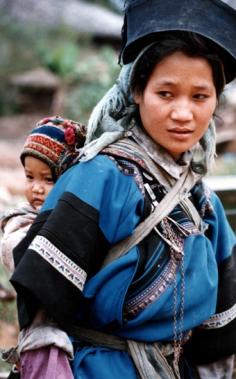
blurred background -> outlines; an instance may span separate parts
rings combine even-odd
[[[36,121],[48,115],[62,115],[86,123],[92,108],[114,82],[119,71],[118,56],[120,45],[120,36],[122,23],[121,6],[117,0],[106,1],[50,0],[43,0],[39,2],[35,0],[0,0],[0,149],[0,211],[10,204],[14,205],[22,195],[22,170],[19,163],[19,156],[25,136],[35,125]]]
[[[0,212],[7,208],[12,207],[23,198],[23,171],[19,161],[19,157],[25,137],[39,119],[49,115],[62,115],[86,123],[89,115],[94,106],[115,80],[119,71],[118,58],[120,46],[120,35],[122,24],[122,10],[124,5],[122,0],[90,0],[85,1],[75,0],[0,0],[0,162]],[[211,175],[207,180],[212,188],[216,190],[222,199],[230,222],[236,231],[236,84],[232,83],[226,90],[219,105],[217,113],[217,155],[216,164]],[[0,306],[0,347],[9,346],[15,341],[17,330],[14,302],[1,301]],[[0,281],[8,288],[8,276],[0,265]],[[222,0],[230,5],[236,8],[236,0]]]

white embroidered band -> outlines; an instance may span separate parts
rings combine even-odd
[[[68,280],[71,282],[81,291],[83,290],[87,275],[83,269],[77,265],[70,259],[61,251],[46,238],[42,236],[36,236],[28,248],[31,249],[38,253],[38,254],[50,264]]]
[[[235,319],[236,315],[236,303],[235,305],[226,311],[214,315],[209,318],[209,319],[202,323],[201,328],[208,329],[215,329],[223,327],[228,324],[233,320]]]

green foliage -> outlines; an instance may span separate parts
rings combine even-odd
[[[37,45],[37,41],[45,35],[44,31],[39,32],[36,28],[31,25],[24,25],[24,26],[14,23],[10,20],[5,18],[4,19],[0,18],[0,52],[1,56],[0,65],[0,75],[3,76],[7,74],[15,73],[24,70],[35,67],[39,64],[39,59],[35,47]]]
[[[64,26],[51,30],[44,28],[40,28],[29,24],[22,26],[0,17],[0,52],[1,56],[0,65],[0,77],[1,81],[0,98],[0,115],[8,115],[16,113],[20,111],[17,105],[16,98],[16,94],[9,83],[9,78],[13,74],[43,66],[50,70],[61,78],[66,93],[65,104],[65,115],[72,118],[78,118],[85,123],[91,110],[98,101],[112,84],[116,78],[119,68],[116,54],[111,47],[98,48],[92,44],[90,35],[80,36],[72,30]]]
[[[17,105],[15,101],[15,94],[9,83],[9,77],[14,73],[24,70],[28,67],[35,67],[36,63],[36,56],[33,56],[31,51],[29,51],[29,45],[34,42],[31,40],[32,34],[25,29],[5,18],[4,19],[0,18],[0,57],[1,55],[0,64],[0,79],[1,83],[0,92],[0,115],[8,115],[17,112]]]
[[[17,318],[16,309],[16,300],[8,302],[0,301],[0,320],[2,320],[8,323],[16,323]],[[12,290],[12,288],[9,281],[9,276],[2,264],[0,264],[0,282],[4,287],[9,289]],[[1,235],[0,238],[1,240]]]
[[[72,88],[69,96],[67,96],[65,104],[65,115],[69,118],[80,121],[80,122],[87,123],[87,120],[92,109],[102,96],[104,95],[105,91],[102,87],[96,84],[83,84],[78,87]]]
[[[107,8],[111,8],[109,9],[114,10],[114,7],[113,7],[111,2],[108,0],[87,0],[87,2],[94,3],[94,4],[103,6]]]
[[[83,59],[79,60],[77,67],[74,83],[69,89],[65,100],[65,112],[66,116],[86,123],[92,109],[105,93],[113,84],[118,74],[119,68],[116,55],[112,49],[107,47],[100,50],[99,53],[91,54],[91,52],[84,55]]]
[[[0,373],[5,373],[3,374],[8,373],[12,370],[11,369],[12,365],[0,360]]]
[[[1,302],[0,305],[0,320],[2,320],[7,323],[11,323],[15,324],[17,319],[16,301],[12,301],[10,302]]]
[[[83,44],[78,42],[79,38],[78,34],[64,26],[61,26],[60,28],[49,31],[38,40],[35,49],[41,65],[47,68],[64,79],[69,79],[74,77],[76,69],[77,62],[79,58],[81,49],[80,44]],[[88,35],[88,37],[84,39],[83,43],[87,44],[90,40]]]
[[[74,74],[78,58],[78,54],[79,50],[73,43],[68,42],[68,43],[57,46],[51,49],[44,45],[40,46],[38,49],[42,64],[50,70],[63,78],[65,78]]]

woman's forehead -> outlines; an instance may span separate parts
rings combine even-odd
[[[151,78],[155,78],[155,81],[162,85],[169,86],[173,86],[179,84],[179,82],[185,79],[193,86],[200,89],[207,89],[213,85],[213,77],[212,70],[211,66],[207,60],[201,57],[191,57],[181,52],[175,52],[163,58],[160,62],[156,64],[150,77]]]

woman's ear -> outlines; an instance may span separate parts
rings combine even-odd
[[[137,104],[139,104],[141,99],[141,93],[136,91],[134,91],[133,96],[134,102]]]

